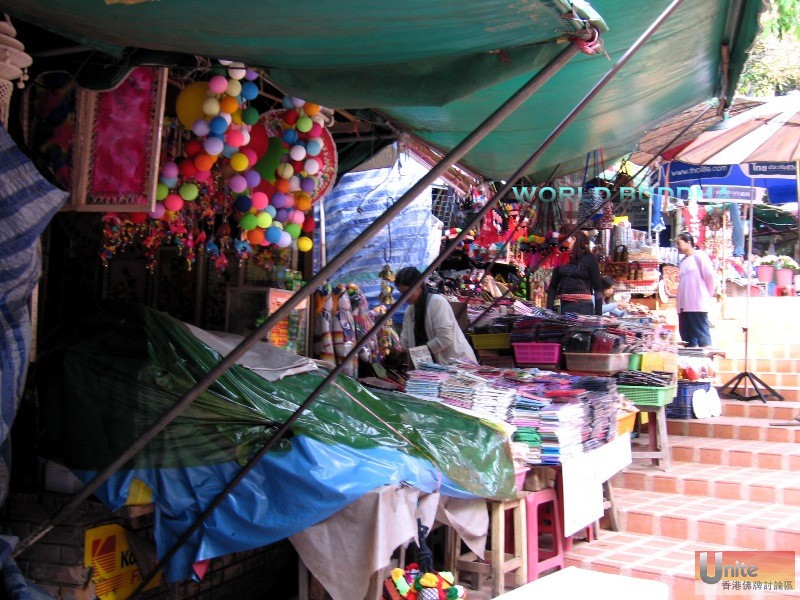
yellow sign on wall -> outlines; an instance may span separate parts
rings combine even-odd
[[[129,545],[125,529],[118,525],[106,525],[90,529],[85,532],[84,565],[92,569],[92,582],[94,583],[96,596],[101,600],[126,600],[142,579],[134,554]],[[160,574],[147,586],[146,590],[160,585]]]

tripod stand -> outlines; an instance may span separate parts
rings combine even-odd
[[[752,268],[748,263],[747,289],[746,294],[745,325],[743,327],[745,342],[744,370],[735,376],[718,389],[719,395],[724,398],[748,401],[760,399],[763,403],[767,403],[766,397],[772,396],[776,399],[783,401],[784,397],[768,385],[756,375],[748,370],[749,364],[749,346],[750,304],[752,277]],[[751,184],[751,192],[749,210],[750,231],[748,238],[748,255],[752,261],[753,226],[753,197],[754,191]],[[749,395],[749,389],[751,385],[755,394]],[[744,385],[743,391],[738,391],[739,385]]]

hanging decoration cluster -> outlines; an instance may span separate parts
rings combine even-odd
[[[259,96],[258,72],[240,63],[221,61],[225,75],[217,71],[209,80],[189,83],[179,94],[176,103],[177,120],[188,132],[186,141],[160,169],[155,208],[149,213],[109,213],[104,218],[105,243],[101,255],[105,263],[118,250],[137,242],[143,247],[152,268],[156,263],[158,247],[172,242],[183,252],[189,266],[196,260],[196,248],[202,248],[222,271],[228,266],[224,251],[234,249],[239,260],[249,258],[253,252],[288,249],[293,245],[301,252],[311,251],[314,228],[313,204],[327,192],[336,178],[336,151],[320,106],[295,97],[284,97],[281,108],[261,114],[250,103]]]

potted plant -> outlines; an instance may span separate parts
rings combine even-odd
[[[792,286],[795,272],[800,271],[800,266],[795,260],[788,256],[784,255],[780,255],[775,262],[775,270],[776,286],[788,288]]]
[[[771,283],[773,280],[775,268],[775,264],[778,259],[778,257],[774,255],[768,255],[761,258],[756,268],[757,278],[759,282],[767,283]]]

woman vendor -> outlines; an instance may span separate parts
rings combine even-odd
[[[601,315],[603,303],[603,289],[598,259],[591,251],[589,236],[585,231],[578,231],[572,236],[562,241],[560,247],[569,246],[569,260],[566,264],[555,267],[547,292],[547,308],[553,309],[556,297],[560,300],[560,314],[571,313],[589,315]]]
[[[426,345],[437,363],[446,364],[459,360],[467,360],[477,364],[478,362],[474,352],[458,324],[450,304],[443,296],[429,293],[425,286],[421,285],[411,295],[408,300],[408,306],[405,311],[401,336],[401,343],[405,349]],[[405,267],[395,275],[395,288],[403,294],[422,277],[420,271],[414,267]]]

